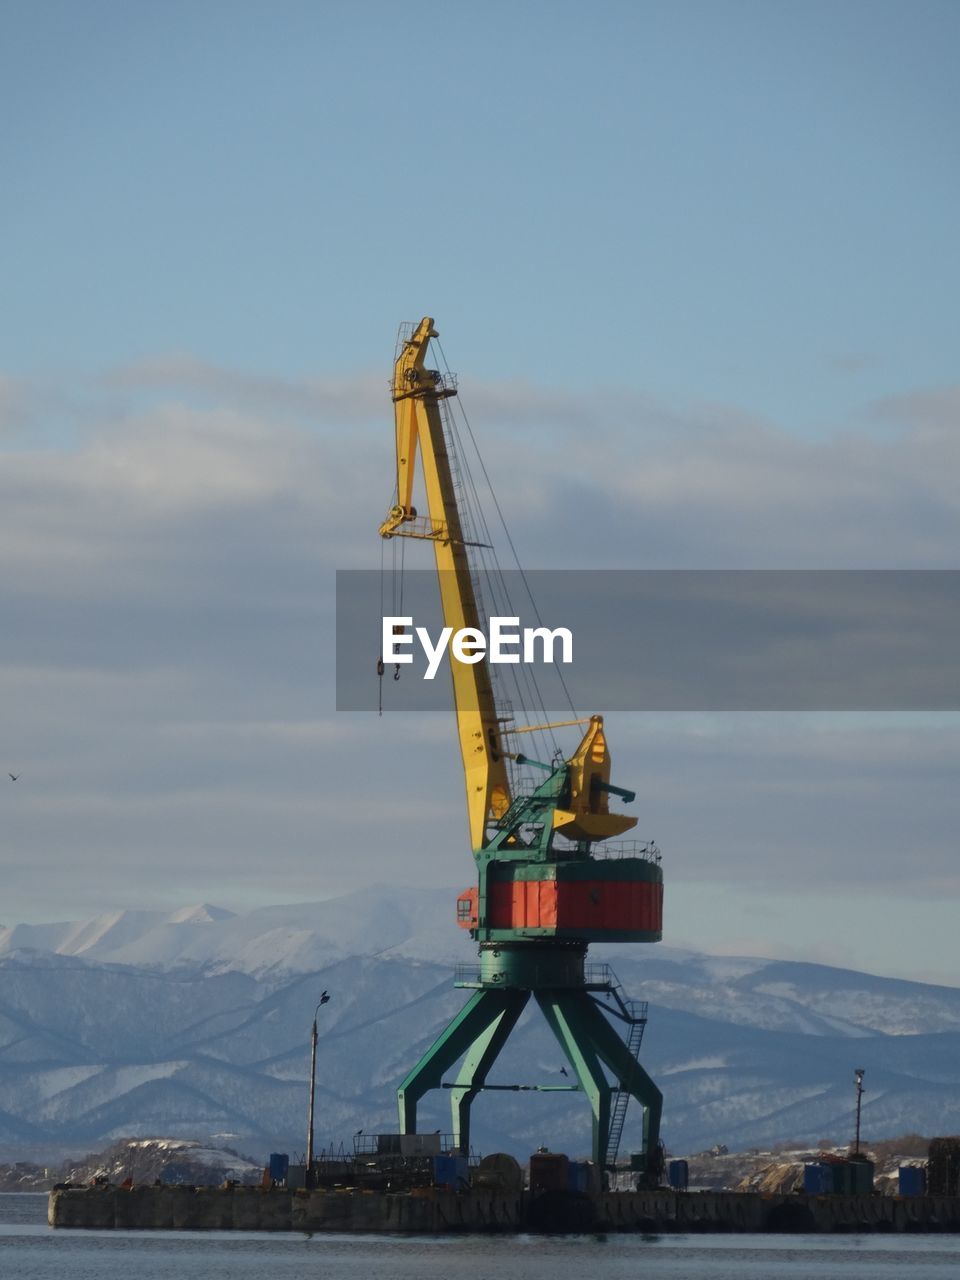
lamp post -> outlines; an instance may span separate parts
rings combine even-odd
[[[863,1090],[863,1079],[865,1072],[863,1068],[855,1068],[855,1079],[857,1092],[856,1103],[856,1118],[855,1149],[854,1154],[859,1156],[860,1146],[861,1116],[861,1102]]]
[[[311,1037],[311,1059],[307,1146],[305,1178],[307,1187],[312,1185],[312,1175],[314,1151],[314,1117],[316,1062],[318,1035],[317,1015],[321,1006],[329,1001],[330,997],[328,992],[324,990],[315,1009]]]

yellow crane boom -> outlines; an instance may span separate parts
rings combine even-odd
[[[402,347],[395,365],[393,388],[396,435],[397,502],[380,528],[382,537],[406,536],[429,540],[433,543],[445,624],[455,629],[481,627],[481,619],[458,508],[439,401],[457,392],[437,371],[424,368],[430,338],[437,336],[431,317],[425,317]],[[501,741],[501,727],[486,661],[471,665],[451,661],[457,724],[464,772],[471,843],[475,852],[485,845],[487,823],[503,815],[511,805],[511,793]],[[420,453],[429,517],[421,519],[412,503],[418,446]]]

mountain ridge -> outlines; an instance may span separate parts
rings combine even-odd
[[[395,1086],[466,998],[452,982],[452,965],[475,958],[475,947],[451,920],[448,892],[377,886],[341,898],[234,913],[202,903],[167,912],[112,912],[90,920],[0,930],[0,1149],[60,1151],[158,1135],[194,1139],[229,1131],[245,1150],[304,1149],[310,1025],[320,990],[331,991],[319,1016],[317,1143],[337,1143],[353,1132],[396,1129]],[[853,1065],[865,1067],[864,1133],[960,1130],[960,990],[803,962],[708,955],[659,945],[595,949],[592,954],[613,964],[627,992],[651,1005],[642,1061],[665,1094],[663,1136],[672,1150],[757,1147],[785,1139],[847,1138],[853,1122]],[[577,1094],[484,1093],[475,1106],[475,1139],[480,1150],[505,1149],[522,1156],[539,1145],[585,1154],[590,1144],[589,1108]],[[491,1083],[559,1083],[562,1053],[533,1010],[524,1016],[491,1077]],[[423,1103],[422,1127],[448,1129],[447,1096],[440,1090]],[[635,1110],[630,1111],[623,1150],[638,1142]]]

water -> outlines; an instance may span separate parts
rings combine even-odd
[[[0,1280],[314,1280],[692,1280],[902,1280],[955,1280],[960,1273],[960,1236],[638,1236],[577,1237],[481,1236],[431,1238],[232,1233],[54,1231],[46,1226],[46,1195],[0,1195]]]

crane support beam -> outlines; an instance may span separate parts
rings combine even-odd
[[[537,999],[549,1024],[565,1049],[578,1078],[590,1097],[594,1118],[594,1159],[600,1166],[604,1164],[609,1141],[610,1102],[613,1092],[618,1089],[631,1095],[643,1109],[643,1149],[646,1156],[648,1174],[656,1174],[659,1162],[658,1144],[662,1105],[662,1093],[630,1051],[624,1041],[601,1011],[600,1005],[586,992],[537,993]],[[601,1070],[600,1077],[605,1083],[596,1096],[589,1094],[577,1057],[582,1057],[592,1080],[597,1058],[610,1070],[616,1083],[608,1086]]]
[[[491,1011],[494,1015],[486,1031],[475,1039],[464,1057],[451,1092],[452,1131],[454,1142],[465,1155],[470,1151],[470,1113],[472,1104],[478,1092],[485,1087],[486,1077],[514,1028],[529,998],[527,991],[509,990],[504,992],[486,992],[487,997],[493,997]],[[496,1005],[502,1005],[500,1012],[496,1012]]]
[[[590,993],[581,987],[539,988],[533,993],[546,1021],[557,1040],[592,1110],[592,1153],[594,1161],[602,1168],[609,1145],[612,1101],[618,1090],[628,1094],[641,1105],[643,1116],[643,1146],[650,1175],[657,1172],[659,1130],[662,1108],[662,1093],[629,1050]],[[465,1155],[470,1150],[471,1107],[478,1094],[487,1087],[486,1078],[512,1032],[532,993],[528,989],[507,988],[477,990],[404,1080],[398,1091],[400,1130],[404,1134],[417,1132],[417,1105],[426,1092],[442,1087],[450,1089],[453,1142]],[[454,1084],[443,1085],[443,1075],[462,1058]],[[567,1090],[570,1086],[556,1086],[554,1091]]]
[[[471,1098],[465,1100],[467,1091],[480,1086],[529,998],[529,992],[478,990],[451,1021],[399,1086],[398,1095],[400,1133],[405,1134],[417,1133],[417,1105],[425,1093],[442,1086],[444,1074],[465,1054],[473,1066],[468,1070],[466,1062],[457,1077],[457,1089],[464,1088],[464,1094],[454,1100],[454,1121],[461,1107],[468,1117]]]
[[[608,1140],[612,1089],[608,1083],[597,1054],[585,1012],[592,1003],[587,993],[548,989],[536,992],[536,999],[546,1020],[572,1068],[581,1088],[589,1100],[592,1113],[592,1150],[594,1162],[602,1169]]]

